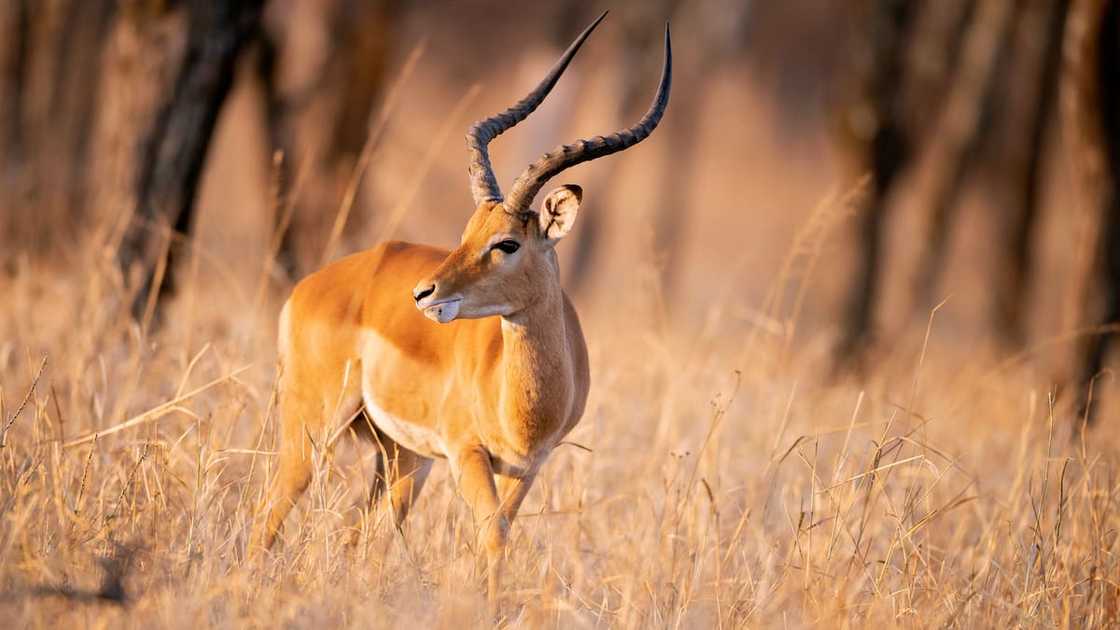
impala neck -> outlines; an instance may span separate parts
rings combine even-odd
[[[552,408],[557,403],[569,405],[568,385],[571,381],[572,369],[568,349],[563,294],[557,273],[542,282],[540,297],[529,306],[514,314],[502,318],[503,358],[503,397],[506,408],[521,416],[556,416],[566,414],[567,410]]]
[[[541,278],[538,297],[525,308],[512,314],[502,317],[503,338],[507,341],[523,342],[526,337],[542,336],[547,337],[554,332],[561,340],[564,335],[564,306],[563,293],[560,285],[559,264],[554,251],[550,251],[547,258],[549,268],[547,277]]]
[[[502,325],[503,339],[508,342],[512,342],[512,348],[509,343],[505,346],[504,353],[508,354],[510,350],[516,351],[521,343],[532,346],[564,338],[565,325],[563,319],[564,313],[562,292],[557,284],[531,305],[516,313],[502,317]]]

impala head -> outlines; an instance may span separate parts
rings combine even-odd
[[[621,151],[643,141],[658,125],[668,103],[671,80],[671,51],[668,24],[665,31],[665,56],[661,80],[651,107],[636,125],[608,136],[598,136],[559,147],[541,157],[514,180],[507,198],[502,195],[491,166],[487,149],[489,142],[530,115],[547,96],[587,37],[606,16],[605,12],[579,35],[535,89],[508,110],[473,124],[467,135],[470,184],[476,208],[467,225],[460,242],[431,276],[420,280],[413,292],[417,307],[428,317],[443,324],[459,318],[515,315],[560,286],[554,246],[572,229],[583,196],[580,186],[562,185],[548,193],[538,211],[529,207],[539,191],[550,179],[571,166]]]

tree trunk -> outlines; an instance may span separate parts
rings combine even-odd
[[[229,0],[221,3],[208,0],[188,0],[187,5],[187,36],[186,49],[170,98],[163,103],[145,145],[132,218],[118,250],[118,263],[127,275],[140,265],[143,275],[133,305],[133,314],[139,317],[147,303],[150,290],[156,288],[160,294],[173,291],[172,274],[158,287],[152,287],[158,256],[173,228],[179,234],[190,225],[200,176],[217,118],[232,85],[239,54],[258,31],[263,0]],[[176,247],[168,247],[168,269],[172,268]]]
[[[1077,389],[1074,397],[1080,417],[1091,423],[1095,414],[1091,391],[1096,378],[1102,369],[1116,331],[1108,328],[1120,323],[1120,3],[1113,0],[1078,0],[1072,10],[1065,48],[1068,63],[1066,88],[1074,130],[1072,134],[1080,182],[1092,197],[1090,201],[1098,217],[1097,239],[1087,281],[1083,287],[1081,323],[1091,328],[1077,350],[1074,385]]]

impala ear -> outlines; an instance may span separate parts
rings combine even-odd
[[[548,193],[543,203],[538,219],[542,238],[551,243],[555,243],[568,234],[574,224],[582,198],[582,188],[576,185],[567,184],[557,188]]]

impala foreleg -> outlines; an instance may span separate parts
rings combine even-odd
[[[501,562],[508,535],[509,522],[501,510],[489,453],[480,446],[463,449],[454,460],[460,493],[472,510],[478,532],[477,539],[480,551],[485,551],[487,563],[487,592],[489,601],[494,604],[497,598]]]
[[[512,524],[523,501],[531,488],[535,477],[535,472],[519,477],[504,475],[497,475],[497,489],[500,500],[500,510],[508,523]]]

